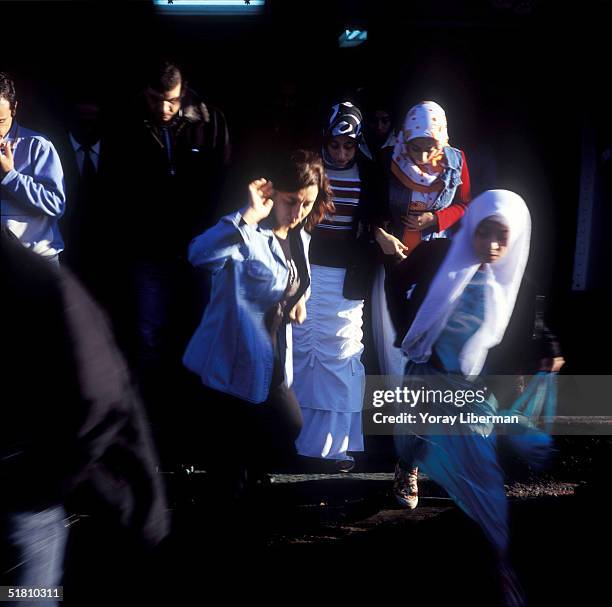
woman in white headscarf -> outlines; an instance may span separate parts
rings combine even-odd
[[[424,411],[441,415],[488,416],[497,414],[497,401],[489,391],[484,375],[515,372],[558,371],[563,363],[556,341],[537,316],[535,308],[535,293],[523,279],[530,244],[530,215],[524,202],[517,194],[503,190],[492,190],[483,193],[472,202],[464,217],[461,228],[452,241],[436,240],[423,244],[406,260],[389,269],[387,284],[390,307],[403,352],[407,359],[405,384],[453,391],[485,389],[486,400],[473,403],[438,403],[428,406]],[[452,431],[440,425],[408,431],[398,428],[395,437],[400,460],[397,467],[394,491],[399,502],[411,508],[417,504],[409,477],[417,465],[434,481],[441,485],[466,513],[479,523],[496,550],[510,604],[521,605],[521,598],[507,562],[508,541],[507,508],[502,471],[498,463],[494,425],[481,419],[463,424]],[[511,444],[536,464],[543,463],[550,451],[550,437],[530,427],[517,438],[508,437]]]
[[[449,231],[464,214],[470,199],[470,180],[466,159],[463,151],[450,146],[446,116],[442,106],[432,101],[422,101],[409,110],[392,147],[388,148],[386,161],[389,183],[389,221],[385,230],[378,228],[377,239],[387,254],[394,254],[400,258],[410,255],[422,241],[450,237]],[[384,290],[385,271],[381,268],[375,280],[372,301],[372,321],[380,373],[384,375],[402,375],[406,361],[399,348],[394,347],[395,336],[387,308]]]

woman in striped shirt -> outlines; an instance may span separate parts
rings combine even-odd
[[[335,212],[327,214],[313,232],[309,256],[312,274],[311,297],[307,305],[307,320],[294,329],[294,389],[302,410],[303,428],[296,444],[299,455],[335,460],[340,471],[349,471],[354,465],[354,459],[347,452],[363,451],[361,415],[365,386],[365,370],[360,358],[363,350],[362,333],[363,298],[369,288],[366,277],[357,272],[346,272],[359,259],[365,259],[364,244],[374,238],[374,227],[381,224],[386,216],[387,204],[384,174],[360,151],[362,118],[360,110],[349,102],[334,104],[324,133],[323,152],[326,173],[331,183]],[[403,245],[385,233],[387,253]]]

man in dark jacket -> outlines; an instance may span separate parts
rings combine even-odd
[[[81,84],[76,91],[69,92],[64,101],[61,127],[54,138],[64,171],[67,207],[60,224],[66,247],[61,259],[77,276],[94,296],[97,301],[104,304],[107,286],[102,284],[106,275],[107,259],[108,226],[101,220],[108,214],[108,201],[104,195],[101,177],[104,171],[106,139],[104,135],[103,107],[99,93],[91,87]]]
[[[171,400],[179,393],[184,401],[186,373],[181,363],[182,354],[205,303],[202,299],[206,289],[186,260],[188,246],[192,238],[215,222],[230,152],[228,129],[223,112],[203,102],[188,86],[179,67],[171,61],[155,64],[147,76],[146,85],[124,127],[119,129],[122,141],[110,146],[111,166],[116,166],[106,178],[108,184],[121,183],[115,194],[120,201],[116,226],[119,237],[117,267],[124,269],[128,292],[132,294],[133,316],[126,319],[124,334],[128,336],[127,347],[131,346],[144,399],[155,428],[165,428],[157,437],[162,461],[168,452],[173,459],[175,441],[171,429],[178,415]],[[123,294],[115,309],[119,318],[125,314],[126,303]]]
[[[63,268],[55,270],[34,254],[24,248],[3,227],[2,244],[6,357],[4,367],[4,403],[0,425],[0,473],[3,492],[0,508],[1,573],[5,584],[41,587],[56,586],[60,583],[67,536],[66,504],[78,489],[96,497],[100,510],[128,529],[129,535],[150,545],[158,543],[169,532],[165,495],[157,469],[157,460],[140,400],[132,385],[125,362],[117,348],[103,313],[72,274]]]
[[[123,187],[119,197],[127,201],[120,215],[125,218],[130,251],[135,259],[167,260],[186,256],[186,249],[191,239],[216,220],[216,210],[230,153],[229,135],[224,115],[221,111],[203,102],[184,80],[181,70],[173,63],[167,61],[154,66],[148,75],[146,87],[136,102],[136,107],[127,117],[116,154],[120,154],[124,174],[108,175],[110,180],[119,179]],[[128,155],[119,152],[131,150]]]

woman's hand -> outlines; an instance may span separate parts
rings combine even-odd
[[[376,241],[385,255],[393,255],[405,259],[407,255],[406,254],[410,249],[401,242],[401,241],[378,226],[375,230],[375,237]]]
[[[401,223],[410,230],[417,231],[422,231],[437,223],[437,218],[435,214],[431,212],[427,212],[420,214],[405,214],[401,216]]]
[[[296,304],[289,313],[289,317],[292,322],[299,324],[303,324],[307,317],[306,307],[304,297],[302,297]]]
[[[556,357],[554,358],[548,358],[540,360],[540,371],[552,373],[558,373],[565,363],[565,359],[562,357]]]
[[[264,178],[260,178],[250,183],[248,187],[249,195],[249,205],[242,214],[244,221],[248,224],[256,224],[268,217],[273,207],[273,202],[272,197],[274,192],[273,183]]]

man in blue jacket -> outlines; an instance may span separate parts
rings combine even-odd
[[[58,220],[64,212],[65,206],[64,179],[60,159],[52,143],[45,136],[25,128],[15,121],[17,101],[14,83],[5,73],[0,72],[0,192],[2,224],[15,234],[22,244],[54,263],[58,263],[59,254],[63,249],[63,242],[58,226]]]

